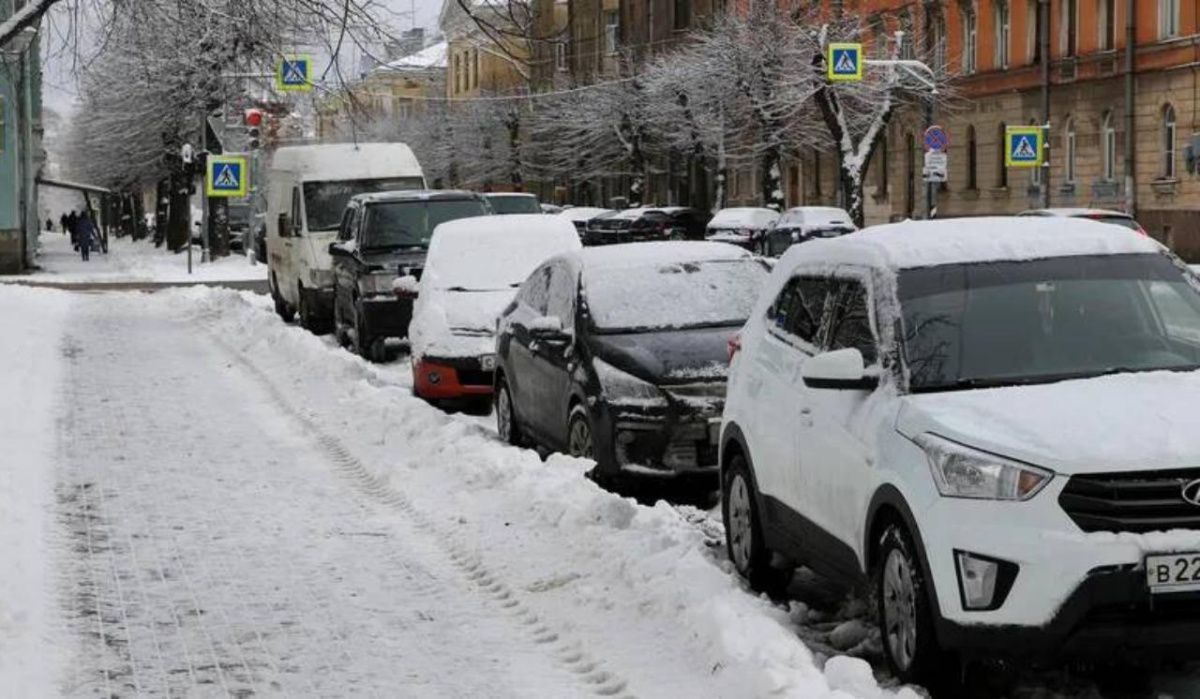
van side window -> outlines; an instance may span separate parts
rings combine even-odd
[[[795,277],[787,283],[768,311],[768,320],[776,329],[813,345],[817,345],[819,332],[823,322],[826,298],[830,282],[825,279],[817,277]]]
[[[836,291],[831,295],[832,300],[829,326],[827,334],[829,350],[856,348],[862,353],[865,364],[870,365],[878,359],[877,344],[871,326],[867,293],[865,288],[859,281],[839,281]]]
[[[291,207],[290,217],[292,225],[297,229],[303,229],[301,198],[300,190],[298,187],[293,189]]]

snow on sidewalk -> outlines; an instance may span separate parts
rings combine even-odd
[[[0,354],[6,362],[0,374],[0,524],[0,548],[4,562],[0,582],[0,696],[53,696],[58,664],[53,577],[45,547],[53,528],[53,474],[56,454],[58,394],[63,348],[60,339],[70,299],[64,292],[12,288],[0,292]]]
[[[256,281],[267,280],[267,266],[263,264],[252,265],[247,257],[235,254],[211,263],[200,264],[201,249],[193,248],[193,274],[187,273],[187,256],[185,252],[171,253],[164,247],[156,248],[151,240],[132,241],[128,238],[110,238],[109,254],[94,252],[86,263],[71,246],[69,237],[59,232],[43,232],[37,263],[43,270],[32,274],[0,277],[0,282],[32,281],[53,283],[184,282]]]
[[[362,361],[272,317],[266,300],[228,291],[191,289],[158,294],[152,302],[206,326],[247,372],[257,377],[285,411],[302,424],[350,476],[434,534],[455,561],[494,593],[530,611],[556,643],[569,643],[597,676],[638,696],[887,696],[893,693],[878,686],[866,661],[838,656],[819,669],[811,651],[791,632],[787,613],[747,593],[708,537],[669,506],[644,507],[601,490],[582,476],[591,464],[556,454],[543,463],[533,452],[506,447],[476,423],[440,413],[384,379]],[[916,696],[908,688],[898,694]]]

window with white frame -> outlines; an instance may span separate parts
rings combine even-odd
[[[946,24],[944,15],[939,11],[934,16],[931,21],[934,67],[935,71],[940,73],[946,70],[947,64],[947,47]]]
[[[1060,46],[1063,56],[1076,56],[1078,45],[1078,23],[1077,0],[1061,0]]]
[[[1040,42],[1040,31],[1041,17],[1039,0],[1026,0],[1026,34],[1027,54],[1030,65],[1039,63],[1041,47]]]
[[[1180,18],[1180,5],[1179,0],[1158,0],[1158,18],[1159,38],[1163,39],[1175,37],[1179,35]]]
[[[963,74],[973,74],[976,70],[977,42],[977,18],[975,12],[968,8],[964,8],[963,15],[963,39],[962,70]]]
[[[618,45],[620,24],[619,13],[616,11],[609,11],[605,13],[605,49],[607,54],[612,55],[616,54],[618,49]]]
[[[1101,130],[1102,144],[1102,178],[1107,181],[1115,181],[1115,165],[1117,150],[1116,132],[1114,115],[1111,109],[1104,113]]]
[[[555,45],[555,63],[557,71],[564,72],[568,70],[568,39],[562,38]]]
[[[1162,109],[1162,178],[1171,179],[1176,176],[1176,114],[1172,105],[1168,104]]]
[[[1065,181],[1073,184],[1076,180],[1076,135],[1075,126],[1073,118],[1068,118],[1065,130],[1064,138],[1065,146]]]
[[[904,60],[911,60],[915,58],[915,45],[916,37],[913,30],[913,22],[912,15],[906,10],[899,15],[899,30],[903,32],[903,37],[900,49],[900,58]]]
[[[1011,33],[1011,20],[1008,0],[996,0],[994,7],[995,23],[995,52],[994,56],[995,68],[1007,68],[1009,64],[1009,48]]]

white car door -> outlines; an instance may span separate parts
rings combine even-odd
[[[799,435],[806,429],[811,417],[809,394],[800,375],[800,369],[805,359],[814,353],[828,283],[820,277],[796,276],[787,283],[769,309],[761,344],[754,356],[756,373],[761,380],[760,398],[755,403],[756,416],[752,421],[758,432],[753,437],[756,476],[761,493],[772,497],[790,509],[803,515],[805,510],[803,481],[806,465],[799,449]]]
[[[812,418],[799,432],[801,460],[804,465],[803,497],[813,522],[857,551],[861,538],[866,501],[873,489],[875,479],[867,435],[874,423],[868,414],[873,404],[870,392],[859,390],[810,389],[806,390]],[[860,350],[868,367],[879,367],[879,352],[870,286],[861,279],[841,277],[830,292],[822,344],[826,351],[853,347]]]

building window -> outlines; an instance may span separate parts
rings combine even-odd
[[[915,58],[915,35],[913,29],[913,22],[911,14],[906,10],[899,15],[899,30],[903,32],[903,38],[900,50],[900,58],[906,60],[911,60]]]
[[[1175,37],[1179,35],[1180,15],[1179,0],[1158,0],[1159,28],[1159,38],[1164,39]]]
[[[618,48],[619,33],[620,25],[619,14],[615,11],[610,11],[605,13],[605,49],[607,54],[612,55],[616,55]]]
[[[1112,51],[1115,47],[1115,0],[1097,0],[1097,20],[1099,35],[1098,39],[1099,49],[1103,51]]]
[[[1030,65],[1040,63],[1041,48],[1040,35],[1041,23],[1040,4],[1039,0],[1027,0],[1026,9],[1027,54]]]
[[[1060,27],[1061,27],[1060,43],[1063,55],[1069,57],[1077,55],[1078,34],[1077,27],[1078,14],[1077,9],[1077,0],[1061,0],[1061,9],[1062,15]]]
[[[873,52],[876,58],[885,59],[889,58],[889,35],[883,18],[880,14],[875,14],[870,17],[868,21],[872,43]]]
[[[685,30],[690,28],[692,20],[691,13],[692,0],[675,0],[674,5],[674,29],[679,30]]]
[[[454,56],[454,74],[453,81],[454,87],[453,92],[456,94],[462,91],[462,55],[457,53]]]
[[[555,44],[555,59],[556,69],[561,72],[568,71],[568,44],[566,39],[562,39]]]
[[[1001,122],[998,127],[998,137],[996,150],[997,158],[997,166],[996,187],[1005,189],[1008,185],[1008,172],[1006,164],[1006,132],[1007,128],[1005,123]]]
[[[907,218],[911,218],[914,214],[916,206],[916,147],[915,138],[912,133],[907,133],[904,138],[905,152],[905,182],[904,213]]]
[[[1162,177],[1169,179],[1176,177],[1176,115],[1173,107],[1169,104],[1163,107],[1162,116],[1163,153],[1162,168]]]
[[[942,73],[946,70],[947,64],[947,46],[946,25],[944,15],[939,11],[933,17],[930,22],[932,36],[931,37],[933,52],[934,70],[938,73]]]
[[[1065,179],[1067,183],[1074,183],[1076,180],[1076,134],[1074,122],[1072,118],[1068,118],[1065,133]]]
[[[973,74],[976,70],[977,40],[977,18],[975,13],[967,7],[963,13],[963,39],[962,72],[966,74]]]
[[[478,49],[472,51],[472,88],[478,88],[480,79],[481,65],[480,53]]]
[[[977,145],[976,132],[973,125],[967,126],[967,166],[966,189],[975,191],[978,187],[977,172]]]
[[[1117,151],[1116,132],[1113,113],[1110,109],[1104,113],[1101,132],[1102,140],[1102,178],[1107,181],[1115,181],[1115,164]]]
[[[995,67],[1002,69],[1007,68],[1009,64],[1009,47],[1011,31],[1011,17],[1007,0],[997,0],[994,6],[995,22]]]
[[[885,135],[880,141],[872,160],[872,166],[875,171],[876,196],[885,196],[888,191],[888,178],[890,165],[889,158],[888,138]]]

